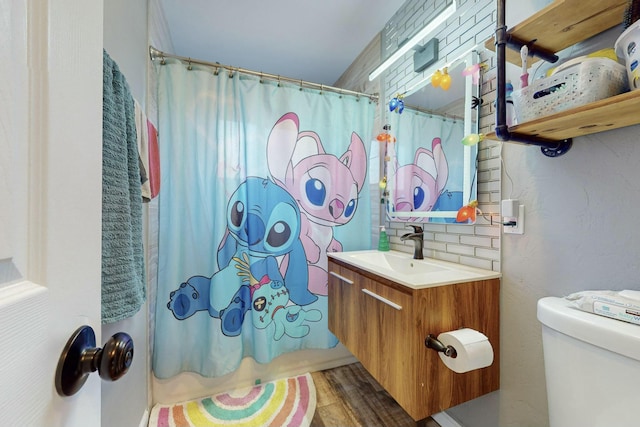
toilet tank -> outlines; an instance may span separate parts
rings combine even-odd
[[[538,300],[537,316],[542,325],[542,332],[550,427],[597,427],[640,426],[640,326],[585,312],[572,307],[570,302],[563,298],[548,297]]]

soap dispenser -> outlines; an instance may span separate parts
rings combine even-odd
[[[380,226],[380,233],[378,246],[378,250],[381,251],[388,251],[390,250],[388,237],[384,226]]]

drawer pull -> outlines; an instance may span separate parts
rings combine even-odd
[[[362,289],[362,292],[373,297],[374,298],[388,305],[397,310],[402,310],[402,306],[399,305],[375,293],[365,288],[366,289]]]
[[[354,283],[353,281],[342,276],[332,271],[329,271],[329,274],[337,278],[342,281],[347,283],[351,285]]]

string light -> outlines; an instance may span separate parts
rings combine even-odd
[[[433,87],[439,87],[446,91],[450,88],[452,81],[451,77],[448,72],[448,67],[443,67],[442,73],[438,68],[431,77],[431,83]]]
[[[390,102],[389,103],[389,108],[391,112],[396,112],[401,115],[404,109],[404,100],[403,102],[404,95],[402,94],[397,94],[396,97],[392,98]]]
[[[466,146],[471,146],[475,145],[484,140],[484,135],[482,134],[470,134],[466,136],[461,140],[462,144]]]

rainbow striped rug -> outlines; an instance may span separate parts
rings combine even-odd
[[[311,375],[308,373],[300,376],[276,380],[249,388],[171,405],[157,405],[153,408],[150,416],[149,427],[202,427],[235,426],[258,427],[262,426],[283,427],[309,427],[316,408],[316,391]]]

